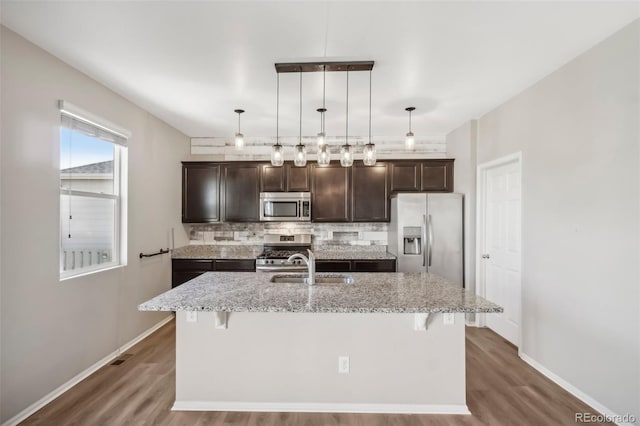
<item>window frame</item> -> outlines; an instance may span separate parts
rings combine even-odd
[[[114,148],[113,171],[113,194],[63,188],[59,181],[59,194],[71,197],[83,197],[93,199],[105,199],[114,201],[113,246],[112,261],[93,265],[86,267],[64,270],[62,266],[63,262],[63,241],[62,228],[59,226],[59,280],[64,281],[70,279],[126,266],[126,248],[127,240],[126,236],[127,176],[126,170],[128,151],[127,145],[95,137],[99,140],[112,144]],[[63,124],[65,116],[81,121],[96,128],[107,131],[126,140],[131,136],[130,132],[120,128],[105,120],[100,119],[96,116],[70,104],[64,101],[60,101],[61,121],[58,134],[59,147],[58,152],[60,149],[62,128],[66,128],[72,132],[81,132]],[[58,224],[62,223],[62,207],[59,196],[58,215],[59,219]]]

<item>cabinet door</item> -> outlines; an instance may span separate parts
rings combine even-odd
[[[297,167],[289,163],[286,167],[286,190],[290,192],[306,192],[310,191],[310,179],[309,166],[301,167]]]
[[[346,168],[339,165],[318,166],[317,164],[312,164],[312,221],[317,222],[347,222],[351,220],[351,214],[350,174],[351,168]]]
[[[261,186],[261,191],[266,192],[282,192],[286,190],[285,185],[285,167],[281,166],[277,167],[269,164],[265,164],[261,166],[261,180],[260,178]]]
[[[453,160],[445,160],[443,161],[426,161],[422,163],[422,175],[421,190],[431,192],[453,192]]]
[[[255,259],[215,259],[215,271],[247,271],[251,272],[255,271]]]
[[[316,260],[316,272],[351,272],[351,260]]]
[[[353,222],[388,222],[390,217],[389,214],[389,188],[388,181],[387,164],[381,163],[374,166],[366,166],[362,164],[354,164],[352,168],[352,198],[353,202],[352,213],[352,218]]]
[[[223,168],[224,198],[224,220],[232,222],[255,222],[259,221],[259,165],[255,164],[225,164]]]
[[[417,162],[395,162],[391,164],[390,172],[391,188],[391,192],[402,191],[420,191],[421,185],[421,163]]]
[[[172,259],[172,288],[180,285],[206,272],[213,270],[213,260],[209,259]]]
[[[396,272],[396,261],[391,259],[384,259],[382,260],[352,260],[352,272]]]
[[[220,220],[219,209],[219,194],[220,166],[207,163],[199,164],[183,164],[182,199],[182,223],[195,223],[216,222]]]

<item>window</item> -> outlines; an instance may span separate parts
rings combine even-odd
[[[60,100],[61,117],[60,140],[60,275],[62,279],[126,264],[126,238],[124,225],[126,200],[126,164],[128,131],[118,130],[115,126]]]

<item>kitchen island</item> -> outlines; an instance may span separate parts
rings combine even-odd
[[[499,313],[503,308],[474,295],[436,275],[425,273],[352,273],[353,284],[327,283],[311,286],[301,283],[273,283],[271,273],[237,273],[209,272],[142,304],[138,309],[152,311],[176,311],[176,399],[173,410],[371,412],[436,413],[466,414],[464,313]],[[330,277],[336,274],[316,274],[320,277]]]

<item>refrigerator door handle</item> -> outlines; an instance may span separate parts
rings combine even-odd
[[[431,267],[432,261],[432,257],[433,235],[433,231],[431,215],[428,215],[428,263],[428,267]]]
[[[426,215],[423,215],[422,236],[422,248],[421,246],[423,257],[423,262],[422,267],[426,266],[426,259],[427,253],[426,255],[427,249],[426,250],[427,230],[426,231],[427,222]]]

